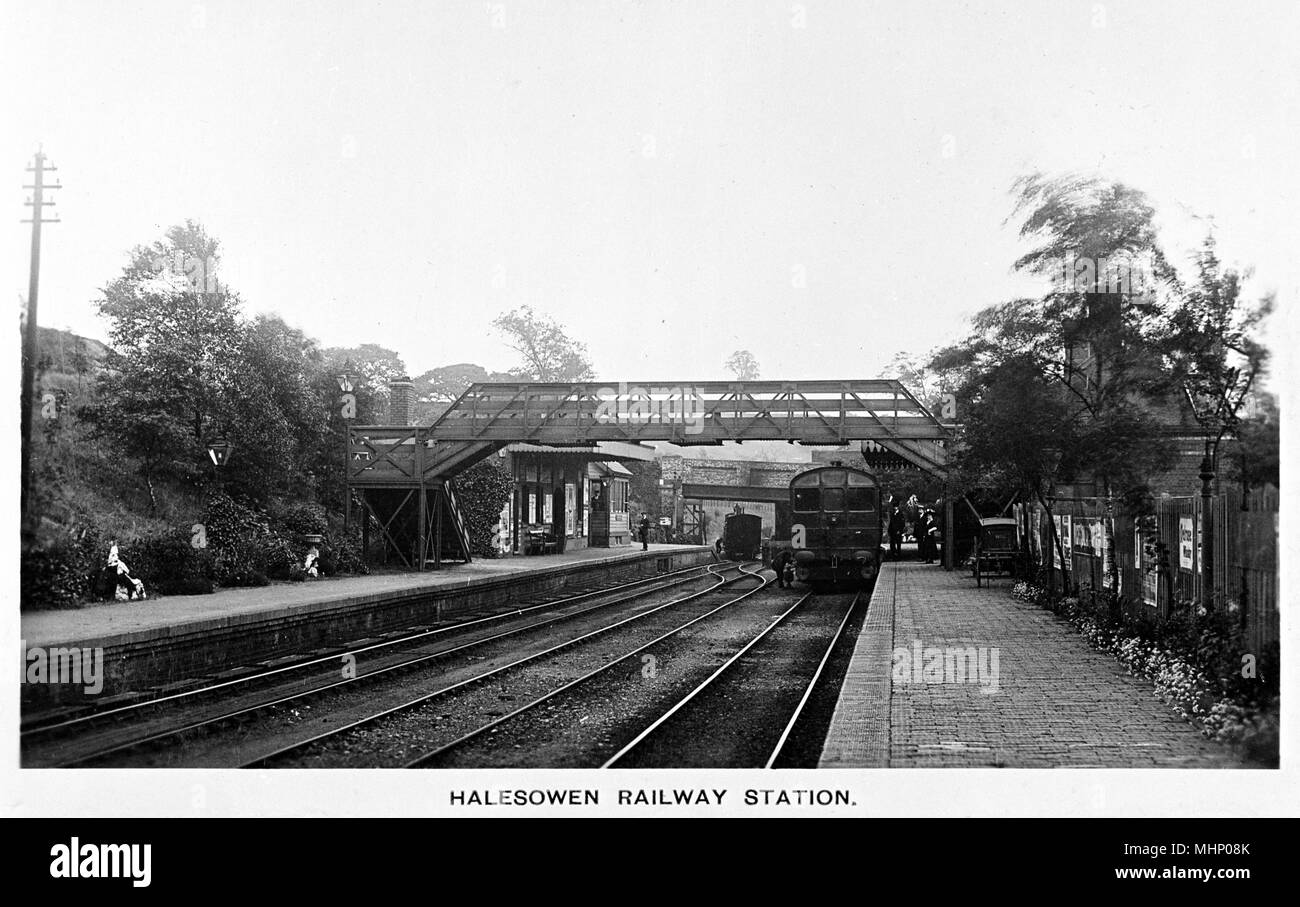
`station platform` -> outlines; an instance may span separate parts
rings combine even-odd
[[[997,579],[978,589],[969,573],[916,562],[887,562],[877,582],[838,700],[820,761],[822,768],[1031,767],[1149,768],[1157,767],[1230,768],[1238,764],[1225,746],[1206,739],[1155,696],[1150,681],[1132,676],[1111,655],[1092,649],[1074,628],[1048,611],[1010,597],[1011,580]],[[952,648],[967,654],[950,660],[946,676],[940,654]]]
[[[403,594],[461,589],[505,579],[519,580],[530,574],[542,577],[577,566],[591,568],[616,564],[627,560],[697,551],[711,551],[707,547],[660,544],[643,551],[639,545],[620,549],[586,548],[560,554],[478,559],[469,564],[448,566],[439,571],[387,573],[308,580],[300,583],[280,582],[261,588],[222,588],[209,595],[151,597],[140,601],[94,603],[83,608],[27,612],[21,615],[22,638],[30,647],[55,644],[102,645],[110,641],[132,641],[271,618],[289,612],[359,604]]]
[[[193,684],[194,680],[335,648],[344,643],[375,638],[413,626],[428,626],[465,610],[508,607],[525,595],[540,593],[563,594],[565,589],[594,584],[611,584],[716,561],[712,547],[662,544],[642,547],[579,549],[561,554],[484,559],[423,573],[386,573],[275,584],[259,588],[222,589],[211,595],[158,597],[136,602],[109,602],[76,609],[29,612],[21,615],[21,637],[27,649],[59,646],[102,650],[107,671],[105,695],[133,696],[141,691]],[[81,688],[64,684],[23,684],[24,707],[75,705]]]

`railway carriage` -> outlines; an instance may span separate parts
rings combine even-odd
[[[791,529],[789,550],[777,556],[794,558],[795,580],[813,585],[866,585],[874,580],[880,568],[882,534],[879,481],[870,473],[841,465],[829,465],[800,472],[790,482]]]
[[[725,517],[722,544],[727,557],[733,560],[753,560],[758,554],[762,544],[762,519],[758,514],[732,513]]]

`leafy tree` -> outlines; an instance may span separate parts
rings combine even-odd
[[[1215,460],[1222,438],[1238,434],[1242,410],[1266,367],[1269,351],[1253,336],[1261,321],[1273,310],[1272,295],[1251,306],[1241,300],[1241,274],[1231,269],[1223,269],[1217,256],[1213,233],[1204,240],[1197,262],[1198,282],[1180,294],[1180,301],[1170,314],[1166,343],[1168,364],[1182,387],[1195,417],[1207,435],[1207,449]]]
[[[539,315],[528,305],[496,317],[493,323],[506,340],[507,345],[522,357],[522,362],[510,372],[517,379],[545,382],[578,382],[594,380],[595,375],[585,344],[569,337],[562,327],[549,317]]]
[[[322,358],[324,367],[335,375],[346,373],[351,375],[359,404],[363,390],[375,405],[375,411],[367,414],[363,421],[378,420],[381,408],[387,404],[390,382],[407,376],[407,369],[399,354],[392,350],[373,343],[367,343],[353,348],[329,348],[323,351]]]
[[[221,435],[234,444],[234,454],[222,470],[222,480],[231,491],[259,505],[283,493],[312,494],[322,469],[319,445],[330,403],[319,380],[323,358],[314,341],[276,316],[260,315],[247,322],[240,317],[238,296],[218,281],[218,244],[198,224],[188,223],[168,230],[163,241],[135,249],[123,274],[105,289],[99,307],[110,323],[111,352],[98,384],[98,399],[85,410],[97,429],[138,462],[153,499],[154,477],[195,480],[211,473],[206,444]]]
[[[207,458],[205,444],[213,433],[224,431],[231,417],[229,409],[241,338],[238,297],[215,281],[218,244],[196,223],[171,228],[162,241],[134,249],[124,273],[103,290],[98,309],[109,321],[110,353],[99,381],[97,404],[86,411],[101,432],[112,438],[119,449],[136,458],[153,497],[152,479],[156,474],[194,475]],[[193,262],[202,262],[202,275],[196,283]]]
[[[1050,494],[1059,477],[1071,475],[1085,465],[1087,458],[1073,407],[1030,355],[1010,358],[972,376],[962,388],[958,398],[964,414],[960,442],[954,454],[952,482],[958,487],[980,490],[996,497],[1014,491],[1039,501],[1051,519]],[[1064,559],[1053,531],[1053,542]]]
[[[431,369],[413,379],[415,398],[415,418],[418,423],[431,422],[445,411],[448,405],[456,399],[472,384],[478,382],[517,380],[516,376],[488,371],[481,366],[471,363],[459,363]]]
[[[1180,382],[1194,416],[1204,432],[1206,457],[1211,474],[1218,472],[1219,448],[1224,438],[1239,433],[1241,410],[1267,364],[1267,349],[1252,336],[1259,323],[1271,312],[1273,301],[1271,296],[1252,306],[1241,301],[1241,275],[1231,269],[1224,269],[1217,258],[1215,241],[1212,231],[1204,240],[1197,262],[1197,282],[1188,289],[1179,288],[1179,302],[1170,314],[1167,338],[1168,361],[1175,378]],[[1203,576],[1203,607],[1213,608],[1214,536],[1218,530],[1213,519],[1207,519],[1204,528],[1204,557],[1200,559]]]
[[[1020,234],[1032,247],[1014,263],[1017,270],[1049,278],[1049,289],[1041,297],[1017,299],[986,308],[974,317],[972,333],[962,342],[934,353],[927,366],[945,373],[957,385],[966,473],[1034,494],[1046,506],[1047,477],[1093,478],[1108,496],[1115,492],[1131,504],[1145,499],[1147,477],[1168,466],[1170,442],[1151,428],[1169,420],[1170,403],[1177,385],[1169,370],[1161,367],[1168,344],[1168,318],[1177,279],[1157,240],[1153,207],[1142,193],[1125,185],[1071,174],[1051,178],[1035,173],[1014,183],[1014,215],[1022,218]],[[1045,457],[1055,464],[1048,473]]]
[[[953,379],[946,372],[942,372],[933,366],[934,356],[933,352],[927,357],[919,357],[903,352],[897,353],[882,372],[882,377],[892,378],[901,382],[923,404],[933,411],[937,409],[941,396],[949,391]]]
[[[936,353],[928,363],[970,387],[1003,365],[1017,361],[1063,397],[1077,474],[1091,473],[1107,491],[1137,494],[1147,476],[1168,462],[1168,444],[1149,429],[1160,420],[1176,384],[1160,364],[1167,337],[1168,293],[1174,276],[1156,240],[1153,209],[1142,193],[1121,184],[1070,175],[1050,179],[1036,174],[1017,181],[1015,212],[1024,216],[1020,232],[1034,247],[1016,262],[1016,268],[1052,278],[1051,288],[1040,298],[1022,298],[987,308],[975,316],[973,331],[965,341]]]
[[[323,466],[318,457],[318,440],[326,428],[330,399],[321,393],[316,379],[319,375],[321,356],[315,342],[277,316],[261,314],[244,326],[230,408],[232,414],[230,433],[238,446],[227,468],[227,480],[254,500],[263,501],[273,494],[292,493],[299,495],[315,493]]]
[[[755,380],[760,377],[759,365],[757,360],[749,350],[737,350],[730,355],[725,363],[725,367],[732,372],[738,381]]]
[[[1280,486],[1280,414],[1276,399],[1272,394],[1260,393],[1255,395],[1257,401],[1253,412],[1239,419],[1237,425],[1237,444],[1233,445],[1230,459],[1244,492],[1269,484]]]

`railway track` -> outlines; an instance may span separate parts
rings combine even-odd
[[[480,737],[511,716],[536,706],[581,682],[633,657],[651,645],[749,597],[770,583],[766,577],[740,565],[736,576],[721,581],[713,587],[676,598],[541,651],[517,659],[443,689],[432,691],[245,763],[244,767],[306,767],[380,763],[397,767],[417,767],[446,749]],[[619,630],[650,637],[650,641],[615,655],[597,650],[601,648],[619,648],[612,631]],[[495,700],[510,701],[525,697],[529,705],[506,713],[492,710]],[[742,581],[752,587],[715,605],[725,588]],[[467,727],[463,732],[445,732],[440,720],[454,717]],[[430,749],[426,743],[431,735],[446,737],[450,743]],[[679,613],[684,607],[699,612],[683,622]],[[467,699],[448,702],[448,698],[469,689]],[[452,708],[454,714],[439,713],[439,708]],[[509,694],[496,691],[509,688]]]
[[[598,666],[528,702],[524,705],[502,716],[436,748],[422,754],[406,763],[405,767],[412,768],[432,767],[443,763],[449,755],[491,734],[498,728],[535,710],[556,698],[576,690],[596,678],[645,654],[656,646],[681,634],[685,631],[737,604],[767,586],[770,582],[764,577],[760,577],[760,584],[697,615],[629,651]]]
[[[804,595],[708,677],[605,762],[601,768],[660,767],[775,767],[780,760],[860,599],[860,595],[818,595],[810,592]],[[826,628],[834,628],[827,638]],[[783,722],[772,719],[787,716]]]
[[[81,765],[148,745],[157,746],[170,739],[342,688],[405,672],[466,649],[504,640],[718,574],[715,565],[705,565],[596,589],[430,629],[422,629],[378,641],[176,693],[54,720],[32,722],[20,732],[24,766],[43,767]],[[439,645],[454,638],[483,631],[487,634],[446,647]],[[361,667],[349,676],[341,676],[340,666],[350,662]],[[520,625],[496,631],[520,620]]]
[[[787,596],[769,600],[746,616],[746,627],[703,629],[695,641],[676,640],[684,647],[694,646],[694,655],[666,651],[663,646],[723,610],[718,608],[668,633],[406,763],[408,767],[554,766],[765,767],[803,764],[791,744],[860,599],[857,595],[807,595],[791,604]],[[661,652],[680,675],[660,690],[638,679],[639,660],[649,652]],[[735,645],[719,654],[717,645],[735,641]]]

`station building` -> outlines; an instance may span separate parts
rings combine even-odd
[[[654,448],[623,442],[600,442],[586,445],[552,446],[525,443],[511,444],[498,452],[499,465],[512,475],[514,486],[511,502],[503,510],[497,533],[497,550],[504,555],[527,555],[553,553],[590,547],[617,547],[631,545],[634,531],[629,510],[629,480],[631,473],[624,463],[654,459]]]

